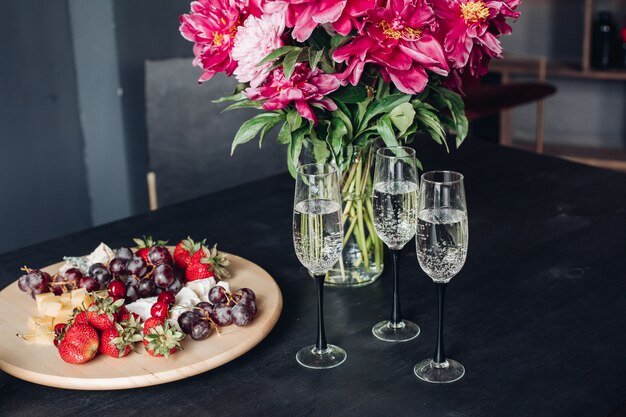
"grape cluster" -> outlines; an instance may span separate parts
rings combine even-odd
[[[49,291],[48,285],[51,280],[51,276],[47,272],[35,269],[30,269],[26,267],[21,269],[26,273],[18,279],[18,286],[20,290],[29,293],[34,300],[36,295]]]
[[[175,294],[184,286],[184,278],[180,271],[175,269],[172,257],[167,248],[163,246],[154,246],[148,251],[147,260],[133,253],[131,249],[124,247],[117,249],[115,258],[109,262],[108,271],[111,277],[108,283],[109,295],[115,298],[125,298],[127,303],[131,303],[140,298],[145,298],[161,294],[164,290]]]
[[[214,286],[209,292],[208,296],[209,302],[201,302],[195,305],[193,309],[182,313],[178,318],[178,323],[182,331],[190,336],[195,340],[204,340],[210,335],[212,326],[220,327],[234,324],[240,327],[247,326],[256,315],[257,311],[255,294],[250,288],[241,288],[234,293],[230,293],[220,286]]]

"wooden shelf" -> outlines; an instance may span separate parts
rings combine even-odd
[[[626,81],[626,69],[594,70],[596,69],[583,70],[580,64],[559,62],[547,62],[546,73],[547,77],[577,78],[582,79],[608,80],[619,81]],[[490,71],[498,73],[504,73],[512,75],[532,75],[539,74],[541,59],[529,58],[506,57],[502,60],[493,60],[490,65]]]

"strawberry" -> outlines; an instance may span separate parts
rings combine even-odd
[[[183,240],[175,247],[174,254],[174,259],[175,265],[184,271],[186,270],[190,262],[193,255],[201,249],[201,247],[205,245],[206,240],[199,242],[195,242],[188,236],[187,239]]]
[[[100,339],[99,352],[115,358],[121,358],[129,354],[131,350],[136,351],[135,343],[142,340],[140,320],[134,317],[129,317],[129,319],[121,323],[115,323],[115,326],[107,329],[103,331]]]
[[[97,329],[102,331],[108,328],[114,327],[115,322],[117,322],[119,314],[119,310],[124,303],[124,299],[114,300],[112,297],[98,298],[87,308],[87,317],[89,324]]]
[[[74,324],[67,329],[65,336],[58,346],[60,356],[65,362],[73,364],[81,364],[89,361],[94,358],[98,351],[99,343],[98,333],[94,328],[87,324]]]
[[[226,268],[226,267],[230,265],[230,261],[227,256],[222,254],[217,251],[217,244],[213,248],[209,249],[204,246],[192,256],[188,267],[184,274],[187,281],[191,281],[214,277],[219,280],[229,278],[230,274]]]
[[[183,333],[170,326],[169,323],[161,319],[155,317],[151,317],[144,323],[143,340],[143,344],[148,354],[157,357],[167,357],[181,348],[180,342],[185,336]]]
[[[135,249],[135,255],[143,258],[146,263],[149,263],[148,259],[148,255],[150,250],[153,246],[165,246],[167,243],[167,241],[162,241],[160,240],[156,241],[150,236],[143,236],[143,239],[134,238],[133,240],[137,245]]]
[[[124,305],[122,305],[119,310],[118,313],[118,322],[126,321],[130,319],[131,315]]]

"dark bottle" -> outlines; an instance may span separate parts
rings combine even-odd
[[[612,57],[614,53],[614,48],[616,35],[616,29],[613,21],[611,12],[607,11],[600,11],[598,17],[594,23],[592,38],[592,65],[593,67],[602,69],[609,68],[613,62]]]

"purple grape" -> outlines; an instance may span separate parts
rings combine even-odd
[[[138,286],[140,281],[137,277],[133,276],[127,276],[126,279],[125,283],[127,286],[130,285]]]
[[[29,292],[31,289],[29,285],[29,281],[28,274],[23,274],[18,280],[18,286],[21,291],[25,292]]]
[[[76,286],[77,285],[79,280],[83,277],[83,273],[77,268],[69,268],[64,274],[65,280],[68,284]]]
[[[37,270],[31,270],[27,275],[27,283],[29,287],[33,290],[47,290],[47,285],[50,280],[50,275],[41,271]]]
[[[175,275],[173,270],[171,266],[162,264],[162,265],[157,266],[155,270],[153,275],[155,284],[161,288],[167,288],[173,283],[175,279]]]
[[[94,277],[99,273],[103,273],[101,272],[104,271],[108,272],[108,271],[105,265],[101,263],[94,263],[89,267],[87,276],[88,275]]]
[[[253,315],[246,305],[238,304],[231,308],[232,319],[234,324],[240,327],[243,327],[247,325],[252,321]]]
[[[257,313],[257,309],[256,302],[252,300],[247,296],[243,296],[236,305],[241,305],[248,309],[252,315],[252,317],[255,317]]]
[[[49,284],[51,291],[56,295],[60,295],[67,290],[70,290],[76,288],[77,284],[75,281],[71,284],[69,284],[66,277],[62,275],[56,274],[51,280]]]
[[[101,287],[100,286],[98,282],[95,278],[88,276],[84,276],[79,280],[78,287],[81,288],[85,288],[88,292],[92,292],[97,290]]]
[[[187,334],[191,334],[191,325],[200,320],[201,316],[195,311],[184,311],[178,318],[178,323],[182,331]]]
[[[173,294],[175,295],[181,290],[185,283],[184,278],[178,277],[180,276],[175,276],[175,278],[173,282],[167,289],[169,291]]]
[[[213,286],[209,291],[208,298],[211,303],[215,305],[225,304],[228,302],[228,298],[226,292],[224,288],[220,286]]]
[[[126,295],[125,297],[126,303],[131,303],[135,301],[139,298],[138,290],[138,286],[136,285],[127,285],[126,290]]]
[[[191,331],[190,335],[192,339],[197,341],[206,339],[210,335],[211,331],[211,327],[209,321],[205,320],[196,320],[191,326]]]
[[[257,300],[256,299],[256,297],[255,292],[248,288],[239,288],[235,293],[235,295],[242,297],[242,296],[246,295],[253,301]]]
[[[132,250],[127,247],[120,247],[116,252],[116,258],[126,261],[128,261],[133,257],[133,253]]]
[[[195,307],[200,314],[205,315],[210,315],[214,308],[209,302],[201,302],[197,304],[196,303]]]
[[[224,305],[220,305],[215,307],[211,313],[210,317],[216,325],[221,326],[227,326],[231,324],[233,319],[231,311],[231,307]]]
[[[138,293],[141,298],[145,298],[154,295],[154,294],[156,287],[154,280],[153,280],[149,278],[144,278],[139,282],[138,289]]]
[[[162,246],[155,246],[150,249],[148,255],[148,259],[154,266],[167,265],[173,265],[173,260],[171,255],[169,251],[166,247]]]
[[[138,277],[142,277],[146,274],[147,270],[147,265],[143,258],[137,256],[133,256],[128,262],[126,266],[128,273],[134,275]]]
[[[126,275],[127,273],[126,267],[127,261],[119,258],[114,258],[109,264],[109,270],[111,274],[112,275],[116,277],[122,275]]]

